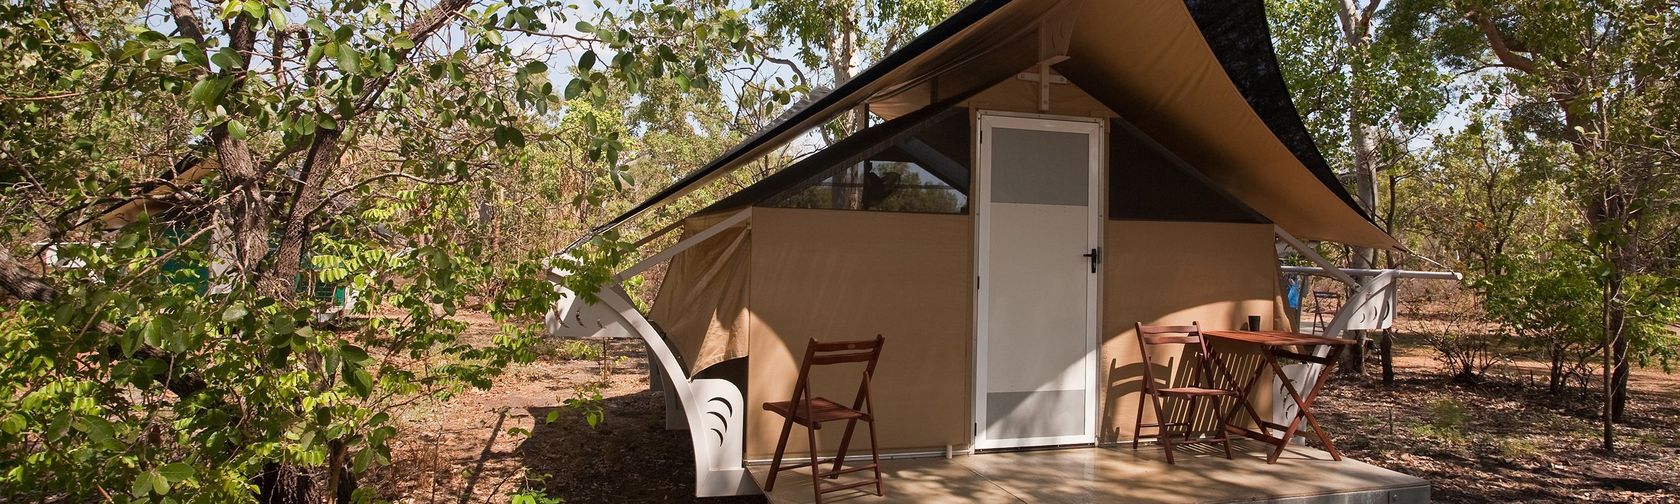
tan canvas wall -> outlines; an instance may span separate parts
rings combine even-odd
[[[781,424],[780,417],[762,410],[761,403],[790,399],[808,339],[828,340],[869,339],[878,333],[887,338],[876,376],[875,398],[882,449],[897,451],[942,450],[947,444],[966,445],[969,435],[973,284],[971,216],[820,210],[754,208],[750,296],[752,300],[746,450],[749,459],[768,458],[773,452]],[[844,402],[856,395],[856,368],[814,375],[816,394]],[[824,450],[836,447],[842,427],[821,430]],[[796,428],[787,453],[806,452],[803,429]]]
[[[649,313],[650,319],[660,326],[668,341],[679,354],[690,376],[716,363],[748,355],[748,288],[751,235],[745,223],[718,234],[674,256]],[[700,232],[722,220],[716,217],[696,217],[684,222],[685,237]]]
[[[1141,322],[1147,325],[1186,325],[1198,321],[1204,329],[1233,329],[1245,324],[1247,315],[1262,315],[1264,328],[1274,327],[1277,271],[1271,224],[1247,224],[1139,221],[1106,221],[1102,327],[1099,372],[1100,441],[1130,440],[1137,412],[1143,373],[1134,323]],[[1158,376],[1169,376],[1168,366],[1176,380],[1181,378],[1183,351],[1164,345],[1151,353]],[[1231,353],[1234,373],[1244,377],[1258,363],[1250,348],[1222,347],[1217,350]],[[1271,400],[1266,386],[1259,386],[1253,402],[1263,416],[1269,414]],[[1180,405],[1168,405],[1169,416],[1186,414]],[[1153,423],[1154,408],[1146,408],[1145,423]],[[1198,422],[1207,426],[1212,419],[1204,413]]]

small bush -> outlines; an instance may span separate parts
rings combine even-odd
[[[1502,334],[1489,334],[1478,326],[1480,308],[1473,298],[1459,297],[1446,300],[1450,313],[1460,314],[1437,327],[1420,331],[1425,341],[1435,352],[1435,358],[1445,366],[1453,382],[1463,384],[1479,384],[1483,382],[1489,369],[1504,359],[1500,351],[1507,338]]]
[[[562,498],[548,496],[541,489],[527,489],[510,496],[510,504],[561,504],[565,502]]]
[[[1529,461],[1542,459],[1546,456],[1538,443],[1526,438],[1513,437],[1497,439],[1495,446],[1501,458],[1513,461]]]
[[[1602,319],[1600,293],[1594,276],[1599,269],[1590,255],[1565,243],[1559,243],[1539,251],[1497,258],[1495,262],[1502,274],[1474,280],[1470,284],[1483,294],[1486,316],[1515,338],[1520,347],[1540,354],[1549,366],[1547,391],[1553,395],[1561,394],[1570,381],[1577,381],[1585,389],[1593,373],[1592,359],[1603,345],[1598,345]]]
[[[597,343],[579,339],[568,339],[560,342],[554,348],[554,354],[565,360],[600,360],[604,354],[602,347]]]
[[[1469,418],[1469,414],[1461,404],[1451,398],[1444,398],[1432,402],[1426,406],[1426,415],[1425,422],[1411,427],[1414,431],[1425,436],[1443,439],[1449,441],[1462,441],[1468,437],[1465,428]]]
[[[1452,429],[1462,429],[1470,417],[1464,407],[1455,400],[1448,398],[1442,398],[1431,403],[1428,407],[1431,423],[1438,427]]]

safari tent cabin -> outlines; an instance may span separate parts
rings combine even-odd
[[[688,429],[696,452],[697,496],[758,493],[745,465],[770,459],[783,421],[759,405],[790,399],[807,341],[887,338],[872,387],[882,452],[894,457],[947,456],[988,450],[1111,443],[1130,439],[1145,365],[1176,366],[1180,355],[1159,352],[1155,363],[1141,363],[1133,324],[1198,324],[1207,329],[1238,328],[1256,314],[1266,329],[1289,329],[1280,298],[1278,241],[1321,240],[1384,248],[1398,244],[1375,225],[1337,181],[1305,130],[1279,75],[1260,1],[979,0],[831,92],[811,100],[635,209],[597,228],[603,230],[671,201],[842,113],[865,107],[873,124],[682,220],[679,241],[619,275],[623,281],[662,261],[669,264],[650,311],[641,314],[618,286],[607,286],[594,306],[572,297],[549,320],[554,334],[603,334],[646,339],[657,386],[665,391],[672,428]],[[817,395],[851,398],[857,380],[813,374]],[[1262,391],[1252,403],[1262,414],[1272,415],[1273,399]],[[842,429],[823,429],[820,445],[834,447]],[[802,433],[791,440],[789,457],[806,450]]]

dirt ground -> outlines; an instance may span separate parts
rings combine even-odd
[[[1346,456],[1429,480],[1437,502],[1680,502],[1680,376],[1649,368],[1636,370],[1630,379],[1629,422],[1617,425],[1617,456],[1608,458],[1602,450],[1599,396],[1573,389],[1558,397],[1546,394],[1544,365],[1520,360],[1496,365],[1487,381],[1474,387],[1450,384],[1428,348],[1404,344],[1397,348],[1395,386],[1384,386],[1375,368],[1363,377],[1338,377],[1327,386],[1318,408],[1320,417]]]
[[[398,416],[400,432],[393,442],[392,464],[374,470],[366,482],[382,491],[381,497],[399,503],[509,503],[513,494],[534,490],[569,503],[618,502],[694,502],[692,454],[685,432],[664,430],[663,404],[658,394],[649,391],[643,347],[639,341],[596,341],[586,342],[593,349],[605,349],[604,358],[580,357],[562,345],[545,345],[535,362],[510,368],[488,391],[469,391],[443,404],[415,404]],[[599,425],[590,427],[581,411],[563,406],[566,400],[586,394],[598,383],[605,413]],[[472,325],[467,340],[487,339],[494,334],[494,324],[482,314],[469,313],[459,317]],[[754,499],[705,499],[707,503],[764,502]]]
[[[1427,348],[1404,340],[1398,349],[1396,386],[1383,387],[1373,368],[1367,377],[1337,377],[1320,401],[1321,418],[1347,456],[1431,480],[1438,502],[1680,502],[1680,376],[1647,369],[1635,372],[1629,423],[1618,426],[1620,452],[1614,459],[1601,454],[1595,399],[1577,391],[1565,397],[1548,397],[1536,363],[1500,364],[1489,382],[1472,387],[1449,385]],[[444,404],[415,404],[399,415],[402,431],[394,443],[393,464],[376,469],[365,482],[382,490],[382,497],[401,503],[506,503],[518,492],[536,490],[569,503],[618,502],[692,502],[692,459],[685,432],[664,430],[661,397],[649,390],[640,342],[594,342],[589,346],[606,349],[605,358],[581,355],[575,344],[548,347],[536,362],[511,368],[489,391],[470,391]],[[579,411],[562,406],[566,400],[587,392],[598,383],[605,407],[604,421],[592,429]],[[487,317],[463,315],[480,337],[488,338],[494,329]],[[763,502],[757,498],[703,500],[716,503]]]

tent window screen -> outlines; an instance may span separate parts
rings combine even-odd
[[[769,199],[763,205],[771,207],[955,214],[968,213],[971,171],[968,117],[959,109],[953,109],[934,117],[907,132],[868,146],[846,160],[830,166],[813,176]]]

